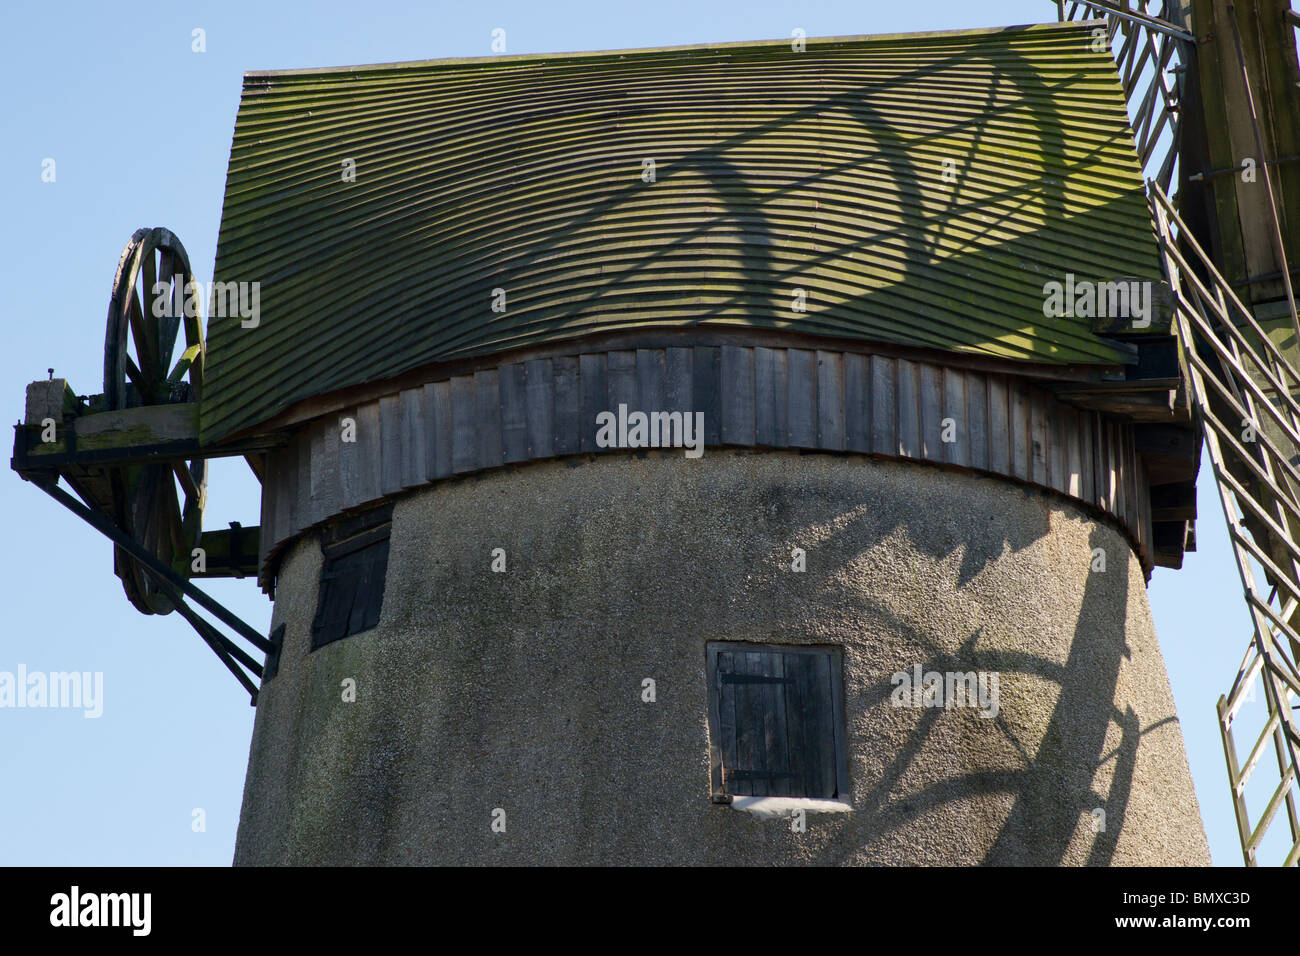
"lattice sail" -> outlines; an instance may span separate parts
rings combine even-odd
[[[1254,628],[1251,644],[1230,691],[1217,702],[1234,806],[1246,865],[1256,865],[1261,843],[1284,805],[1290,829],[1290,848],[1282,862],[1293,867],[1300,858],[1300,821],[1297,817],[1298,778],[1297,755],[1300,745],[1295,712],[1300,689],[1300,525],[1300,375],[1234,293],[1179,217],[1159,184],[1149,183],[1150,202],[1166,275],[1175,296],[1174,330],[1194,412],[1201,425]],[[1262,679],[1265,716],[1244,761],[1239,758],[1233,726],[1259,707],[1253,689]],[[1277,783],[1253,826],[1247,806],[1247,784],[1261,775]],[[1268,770],[1270,749],[1276,761],[1277,777]]]
[[[1060,21],[1094,19],[1106,21],[1106,41],[1111,45],[1121,77],[1138,152],[1145,172],[1167,191],[1175,171],[1181,140],[1181,116],[1182,88],[1189,51],[1195,40],[1182,21],[1178,3],[1167,0],[1095,0],[1091,2],[1058,0],[1058,14]]]

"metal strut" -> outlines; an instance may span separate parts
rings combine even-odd
[[[32,479],[34,483],[61,504],[125,550],[138,561],[173,603],[181,616],[191,624],[199,635],[250,694],[250,704],[256,706],[259,686],[252,678],[262,679],[263,667],[255,659],[219,631],[184,602],[183,596],[188,596],[234,630],[258,650],[268,654],[275,650],[274,644],[232,612],[169,567],[118,528],[106,517],[96,512],[59,487],[57,477],[51,482]]]

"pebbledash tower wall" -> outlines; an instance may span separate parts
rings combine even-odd
[[[352,405],[299,423],[290,444],[268,457],[263,483],[262,564],[275,595],[273,629],[283,625],[278,663],[260,693],[235,857],[236,864],[1209,864],[1209,856],[1171,693],[1145,592],[1153,541],[1147,479],[1130,424],[1062,403],[1028,376],[935,353],[887,347],[820,348],[804,339],[686,330],[654,336],[613,335],[465,363],[424,380],[376,383]],[[833,651],[834,718],[818,727],[840,764],[833,799],[715,798],[723,748],[709,650],[716,643]],[[377,623],[313,649],[328,553],[346,535],[384,533],[389,543]],[[677,448],[601,447],[597,416],[620,409],[703,414],[703,455]],[[918,673],[969,674],[994,697],[944,707],[905,686]]]

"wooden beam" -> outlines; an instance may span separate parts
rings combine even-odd
[[[63,378],[51,378],[47,380],[33,382],[27,385],[24,423],[29,426],[40,426],[43,421],[50,418],[60,422],[66,415],[77,412],[81,403]]]
[[[1116,294],[1123,292],[1123,306],[1111,301],[1111,293],[1098,283],[1097,295],[1099,300],[1105,296],[1107,301],[1107,311],[1132,312],[1132,306],[1127,297],[1133,283],[1142,283],[1144,307],[1147,314],[1142,327],[1135,326],[1133,316],[1098,316],[1091,319],[1091,329],[1096,334],[1123,338],[1170,335],[1174,310],[1174,300],[1171,287],[1165,281],[1133,276],[1119,276],[1104,281],[1116,284]],[[1097,301],[1097,310],[1102,308],[1102,301]]]
[[[100,412],[63,418],[55,426],[54,442],[44,441],[44,429],[38,424],[16,426],[15,448],[12,466],[16,471],[53,470],[72,465],[108,465],[189,460],[200,458],[241,455],[278,446],[286,440],[280,435],[259,435],[215,449],[201,447],[198,438],[198,404],[178,403]]]
[[[191,571],[191,577],[200,578],[232,577],[239,578],[257,576],[260,530],[259,526],[243,527],[237,522],[232,522],[229,528],[203,531],[198,547],[203,548],[206,567],[204,571]]]
[[[1142,456],[1151,484],[1155,486],[1194,481],[1198,465],[1201,434],[1198,430],[1165,424],[1144,424],[1134,429],[1134,447],[1136,452]]]
[[[1196,504],[1196,487],[1194,482],[1180,482],[1176,483],[1155,485],[1150,487],[1150,498],[1151,518],[1152,522],[1183,521],[1197,517]]]
[[[1154,563],[1158,566],[1181,569],[1184,551],[1194,549],[1185,547],[1188,537],[1188,521],[1169,521],[1152,523],[1153,540],[1152,554]]]
[[[1056,397],[1063,401],[1081,408],[1102,412],[1122,420],[1146,423],[1166,423],[1184,420],[1187,415],[1177,406],[1175,389],[1162,388],[1154,390],[1118,387],[1113,389],[1081,391],[1069,388],[1053,389]]]

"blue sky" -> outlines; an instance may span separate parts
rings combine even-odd
[[[0,70],[8,93],[0,112],[0,256],[6,293],[0,325],[0,404],[11,423],[23,417],[24,386],[52,367],[82,395],[101,391],[104,322],[114,268],[125,240],[140,226],[166,225],[184,241],[199,280],[210,281],[232,130],[244,71],[489,55],[492,29],[505,28],[508,53],[558,52],[788,37],[797,26],[810,37],[999,26],[1053,19],[1056,6],[1047,0],[933,0],[911,4],[841,0],[622,3],[588,2],[439,4],[406,2],[196,3],[124,8],[98,3],[11,3],[0,36]],[[8,470],[0,480],[0,521],[8,545],[0,550],[0,591],[6,611],[0,630],[0,670],[103,671],[105,709],[98,720],[67,710],[0,709],[0,864],[124,865],[228,865],[232,856],[253,717],[247,696],[178,616],[145,617],[131,609],[112,570],[111,546],[95,532]],[[1213,486],[1202,473],[1198,546],[1181,571],[1156,570],[1150,594],[1214,859],[1221,866],[1241,863],[1213,704],[1231,682],[1245,649],[1249,625]],[[258,522],[258,485],[241,458],[211,464],[205,528]],[[211,594],[264,633],[272,607],[251,580],[206,583]],[[206,53],[192,52],[193,29],[205,30]],[[42,162],[55,159],[55,182],[41,182]],[[195,809],[204,811],[206,830],[194,830]]]

